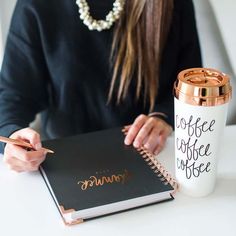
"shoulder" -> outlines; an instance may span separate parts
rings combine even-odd
[[[41,0],[17,0],[16,6],[15,10],[18,11],[26,9],[32,9],[36,8],[41,5],[46,5],[46,1],[44,0],[39,1]]]
[[[61,0],[56,1],[54,0],[47,1],[45,0],[17,0],[17,5],[20,6],[26,7],[43,6],[49,6],[55,4],[57,3],[55,2],[61,2]]]
[[[9,33],[12,37],[16,37],[23,40],[28,43],[34,42],[38,42],[39,40],[40,29],[42,28],[43,22],[48,22],[51,18],[53,19],[55,15],[54,6],[56,7],[56,0],[17,0],[15,8],[12,17],[11,24],[9,29]],[[64,0],[57,0],[57,2],[61,2]],[[51,9],[51,13],[49,13],[50,11]]]
[[[27,42],[35,45],[45,43],[48,39],[52,40],[57,40],[57,36],[65,34],[71,29],[75,28],[74,24],[77,23],[78,15],[78,9],[75,0],[18,0],[15,9],[12,19],[9,32],[13,33],[23,39]]]
[[[46,2],[45,0],[39,1],[41,0],[17,0],[17,1],[14,12],[13,17],[13,21],[23,20],[23,21],[34,15],[36,15],[41,11],[40,9],[44,6],[46,6]]]
[[[62,12],[69,8],[69,4],[70,5],[72,1],[58,0],[17,0],[15,11],[18,12],[30,12],[37,15],[40,14],[46,14],[49,16],[53,17],[54,14],[60,9]]]
[[[62,0],[17,0],[17,1],[13,16],[13,22],[17,25],[22,23],[24,25],[30,22],[30,24],[44,24],[44,25],[48,24],[52,21],[61,21],[61,19],[68,19],[68,16],[73,14],[72,13],[76,10],[76,5],[74,1]]]

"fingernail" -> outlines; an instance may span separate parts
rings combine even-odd
[[[130,145],[130,140],[126,138],[125,138],[124,142],[126,145]]]
[[[133,145],[134,145],[134,147],[138,148],[140,145],[138,141],[135,141]]]
[[[49,153],[48,152],[46,149],[44,152],[44,156],[45,156]]]
[[[41,143],[37,143],[35,146],[35,149],[38,150],[42,148],[42,144]]]
[[[154,153],[154,155],[158,155],[160,151],[158,148]]]
[[[151,148],[150,147],[150,144],[148,143],[147,143],[143,146],[147,149]]]

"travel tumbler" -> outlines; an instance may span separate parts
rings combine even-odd
[[[222,136],[226,122],[228,101],[230,100],[232,91],[230,84],[229,77],[223,73],[213,69],[203,68],[192,68],[180,72],[174,85],[175,115],[175,163],[176,179],[180,186],[180,191],[188,195],[198,197],[205,196],[211,193],[214,189],[217,172],[217,159]]]

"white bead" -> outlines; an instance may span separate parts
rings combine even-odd
[[[89,30],[93,30],[94,28],[90,25],[88,25]]]
[[[87,19],[84,19],[83,23],[86,25],[90,25],[90,21],[86,18]]]
[[[102,24],[104,28],[107,28],[108,27],[108,23],[107,22],[103,22],[103,24]]]
[[[125,0],[115,0],[115,2],[113,4],[113,8],[106,16],[105,20],[96,20],[91,17],[88,4],[86,0],[76,0],[76,4],[77,4],[79,9],[80,19],[82,19],[84,24],[90,29],[88,30],[94,30],[101,31],[105,29],[109,29],[113,24],[116,20],[118,20],[120,16],[124,6]]]

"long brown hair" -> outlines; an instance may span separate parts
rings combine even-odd
[[[118,105],[127,95],[131,79],[136,79],[136,100],[140,98],[142,91],[144,92],[144,104],[149,103],[149,111],[153,110],[158,88],[159,72],[161,56],[170,26],[174,0],[126,0],[125,6],[123,14],[117,23],[113,38],[112,51],[111,57],[113,66],[113,75],[109,92],[108,101],[111,101],[115,87],[118,83],[117,98]]]

